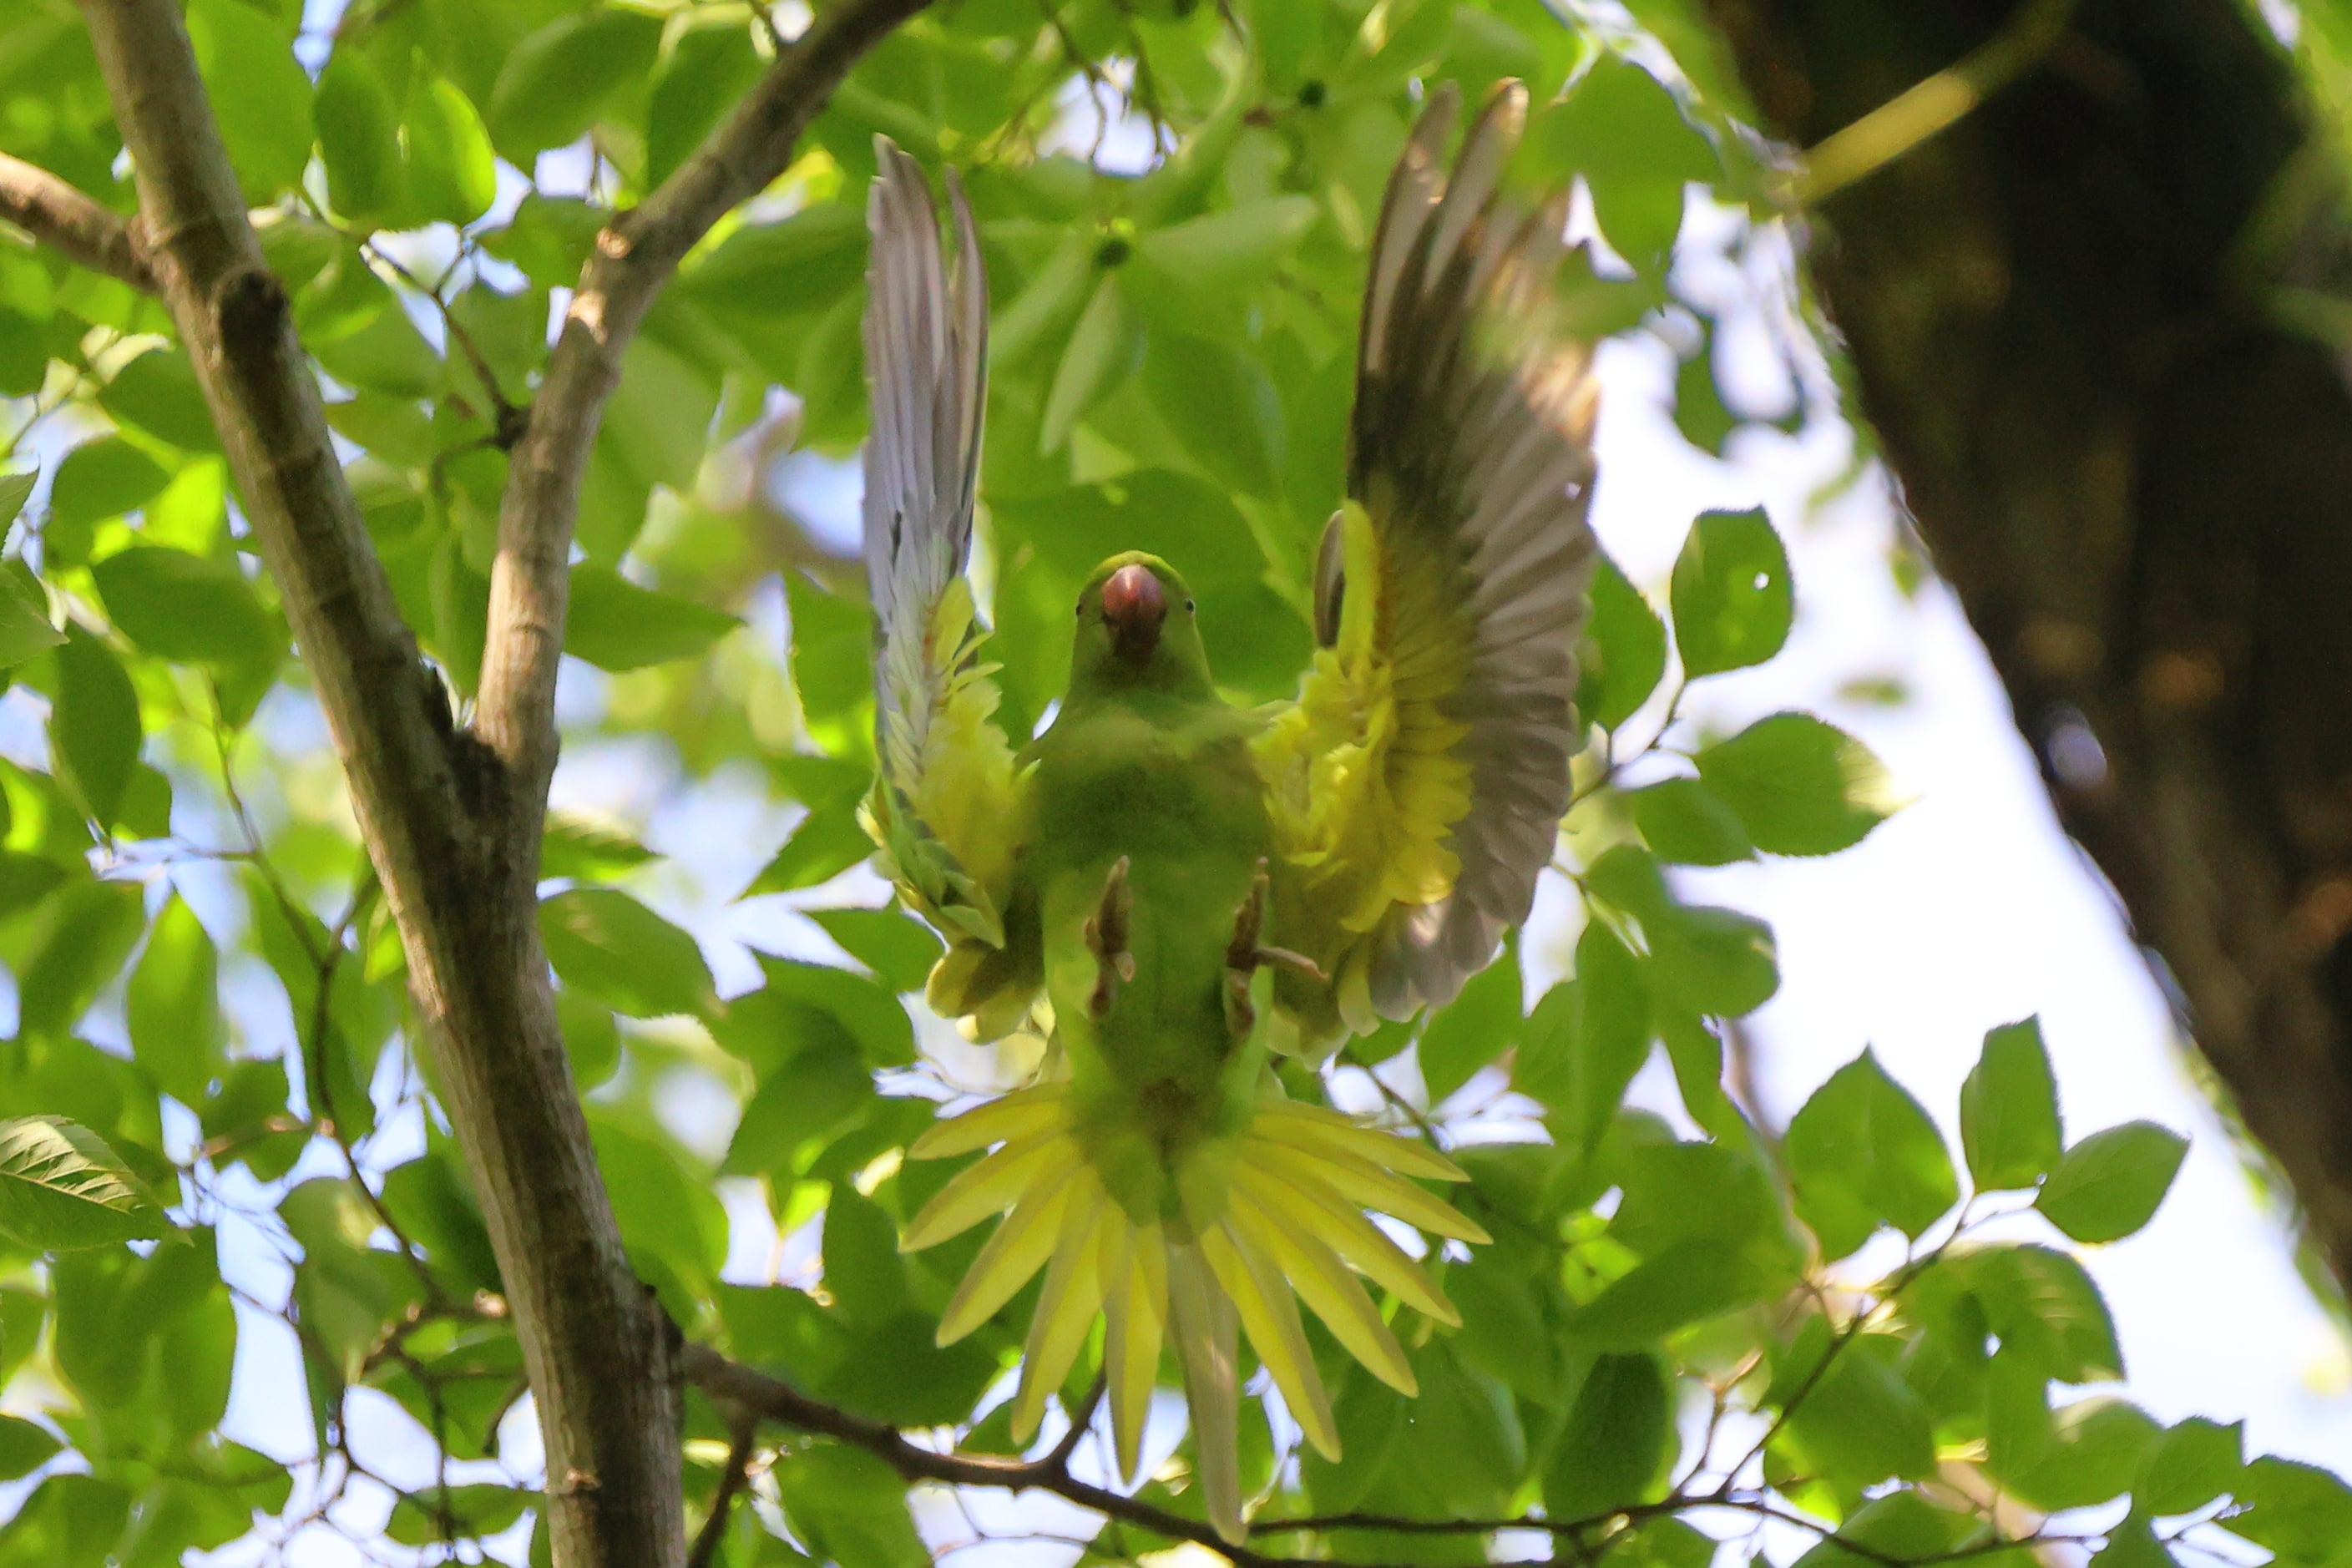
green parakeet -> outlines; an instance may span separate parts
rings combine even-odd
[[[1437,1237],[1481,1243],[1481,1229],[1414,1180],[1461,1181],[1464,1173],[1433,1149],[1283,1095],[1268,1051],[1326,1052],[1346,1035],[1449,1001],[1527,914],[1570,796],[1575,643],[1586,608],[1595,389],[1587,351],[1548,330],[1549,283],[1563,244],[1564,201],[1528,212],[1502,186],[1526,110],[1516,84],[1498,90],[1444,173],[1454,98],[1439,92],[1395,169],[1371,249],[1343,506],[1323,536],[1313,610],[1318,649],[1294,704],[1244,709],[1219,694],[1189,587],[1163,560],[1135,552],[1104,561],[1076,599],[1070,683],[1053,723],[1017,752],[992,720],[997,700],[967,578],[984,395],[987,295],[971,216],[950,173],[953,258],[943,253],[929,187],[913,160],[881,140],[865,331],[874,424],[865,459],[865,545],[877,622],[877,779],[866,807],[882,868],[950,943],[928,982],[929,1003],[983,1040],[1028,1024],[1051,1040],[1042,1081],[938,1124],[909,1151],[919,1158],[992,1152],[955,1176],[904,1229],[902,1247],[919,1250],[1004,1214],[941,1318],[942,1344],[971,1331],[1042,1270],[1012,1423],[1026,1442],[1101,1314],[1115,1449],[1131,1479],[1164,1346],[1172,1347],[1192,1413],[1205,1510],[1227,1540],[1243,1531],[1235,1450],[1239,1337],[1244,1333],[1309,1443],[1336,1458],[1339,1441],[1293,1294],[1372,1373],[1410,1395],[1413,1371],[1359,1276],[1444,1324],[1460,1320],[1418,1264],[1366,1215],[1373,1209]]]

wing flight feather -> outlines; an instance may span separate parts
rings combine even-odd
[[[1526,211],[1503,187],[1526,112],[1523,89],[1500,89],[1468,132],[1449,178],[1441,161],[1455,105],[1443,90],[1413,132],[1391,183],[1375,240],[1360,342],[1345,508],[1333,519],[1319,555],[1315,619],[1320,648],[1297,703],[1272,724],[1259,751],[1286,865],[1278,909],[1287,944],[1316,957],[1331,978],[1328,988],[1286,972],[1276,996],[1313,1034],[1336,1022],[1358,1029],[1450,1000],[1528,910],[1569,798],[1569,762],[1581,743],[1573,710],[1575,659],[1595,549],[1589,521],[1596,391],[1588,347],[1548,331],[1549,286],[1563,247],[1564,205]]]
[[[876,139],[879,171],[869,195],[869,297],[863,327],[874,424],[865,449],[864,546],[876,626],[877,783],[867,803],[867,823],[890,875],[912,906],[953,938],[1000,949],[1005,942],[1003,910],[1013,845],[1007,828],[1016,788],[1013,752],[993,717],[998,699],[967,578],[985,395],[987,289],[971,216],[952,171],[946,176],[956,239],[953,261],[944,257],[929,185],[917,163],[883,136]]]

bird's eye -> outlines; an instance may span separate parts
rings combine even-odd
[[[1195,608],[1194,601],[1189,597],[1185,602],[1185,607],[1189,613],[1192,613]]]

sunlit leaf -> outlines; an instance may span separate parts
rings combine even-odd
[[[23,1117],[0,1120],[0,1231],[34,1250],[62,1250],[163,1236],[169,1230],[155,1199],[101,1140],[80,1125],[60,1117]]]

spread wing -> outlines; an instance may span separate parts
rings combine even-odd
[[[877,781],[867,803],[867,826],[902,896],[951,939],[1003,948],[1016,779],[1011,749],[992,716],[998,702],[967,577],[985,388],[986,284],[971,216],[952,171],[947,176],[957,241],[952,264],[943,257],[930,188],[918,163],[886,138],[877,138],[879,170],[869,196],[870,259],[864,334],[873,425],[865,450],[864,543],[876,627]]]
[[[1326,531],[1318,574],[1318,655],[1298,698],[1269,728],[1259,752],[1284,862],[1275,899],[1279,942],[1318,961],[1329,983],[1285,970],[1276,1000],[1316,1037],[1444,1003],[1492,959],[1504,931],[1526,918],[1570,797],[1570,761],[1581,743],[1573,710],[1574,657],[1596,545],[1588,522],[1596,395],[1589,349],[1547,331],[1550,280],[1562,250],[1563,205],[1529,214],[1503,191],[1500,180],[1525,120],[1524,89],[1500,89],[1469,132],[1449,179],[1440,159],[1455,111],[1451,91],[1441,93],[1416,128],[1391,179],[1374,243],[1360,336],[1345,505]]]

